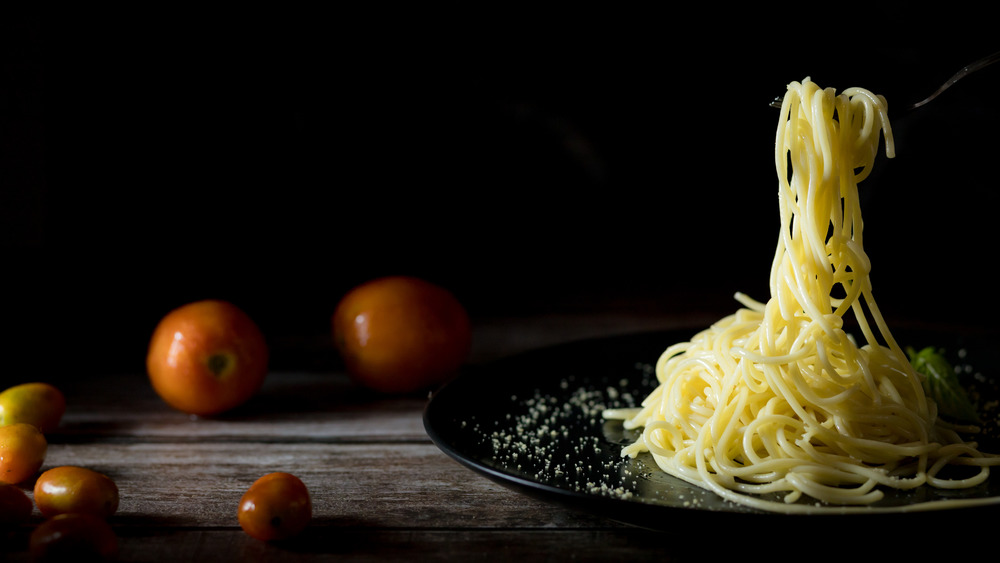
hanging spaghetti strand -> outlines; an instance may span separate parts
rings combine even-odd
[[[621,452],[628,457],[647,451],[664,472],[712,491],[735,502],[771,511],[806,512],[818,510],[817,506],[864,507],[883,499],[885,488],[908,489],[926,485],[944,488],[972,487],[984,481],[1000,458],[979,452],[973,443],[964,443],[938,420],[935,403],[924,395],[920,379],[891,334],[873,296],[869,260],[864,250],[858,183],[868,177],[883,139],[887,157],[894,157],[894,144],[885,99],[861,88],[850,88],[838,94],[831,88],[822,89],[809,79],[789,84],[781,105],[775,143],[780,229],[770,275],[770,298],[762,304],[738,293],[742,307],[685,342],[667,348],[655,366],[659,385],[636,412],[623,415],[625,428],[644,428],[641,438]],[[957,463],[975,468],[961,478],[943,479],[941,470]],[[848,314],[856,320],[863,339],[856,341],[844,328]],[[764,494],[777,494],[780,500],[764,500]]]

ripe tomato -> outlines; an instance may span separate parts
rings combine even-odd
[[[118,558],[118,539],[113,529],[104,519],[91,514],[81,513],[70,513],[55,516],[44,521],[33,530],[29,538],[29,551],[32,561],[111,561]]]
[[[34,500],[43,516],[50,517],[64,513],[88,513],[104,518],[110,517],[116,512],[119,504],[119,491],[114,481],[106,475],[88,468],[72,466],[61,466],[46,470],[37,479],[34,488]]]
[[[6,426],[0,426],[0,483],[19,484],[34,476],[44,461],[47,450],[47,441],[42,433],[33,425],[26,423],[16,423]]]
[[[0,484],[0,525],[7,526],[17,525],[26,523],[29,519],[33,510],[32,500],[17,486],[10,484]]]
[[[452,293],[442,287],[418,278],[403,276],[389,276],[364,283],[348,292],[341,300],[335,310],[332,321],[333,339],[350,375],[360,384],[377,391],[392,393],[405,393],[420,390],[439,383],[456,372],[467,357],[471,342],[471,323],[465,308]]]
[[[290,538],[302,532],[312,518],[312,505],[310,495],[304,483],[296,476],[283,472],[275,472],[263,476],[253,483],[241,498],[238,510],[238,521],[245,532],[252,537],[265,541],[278,540]]]
[[[171,311],[158,323],[151,340],[147,356],[147,371],[154,389],[165,402],[182,412],[205,416],[218,414],[243,404],[259,390],[267,374],[269,350],[262,332],[249,316],[233,304],[217,300],[205,300],[188,304]]]
[[[0,426],[21,422],[32,424],[38,428],[42,433],[46,433],[56,428],[61,420],[66,408],[66,401],[62,392],[51,384],[40,382],[33,382],[13,386],[0,393]]]

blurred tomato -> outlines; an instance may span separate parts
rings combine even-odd
[[[29,538],[29,550],[32,561],[110,561],[118,558],[118,539],[113,529],[104,519],[91,514],[79,513],[70,513],[55,516],[44,521],[33,530]]]
[[[0,484],[0,525],[7,526],[17,525],[26,523],[29,519],[33,510],[33,505],[31,500],[23,490],[16,486],[11,484]]]
[[[206,300],[188,304],[171,311],[158,323],[151,340],[147,356],[147,371],[153,388],[166,403],[179,410],[191,414],[206,416],[222,413],[246,402],[260,389],[267,374],[269,351],[263,334],[251,318],[235,305],[224,301]]]
[[[50,517],[64,513],[87,513],[106,518],[114,514],[117,510],[119,503],[119,491],[114,481],[106,475],[88,468],[72,466],[61,466],[46,470],[36,480],[34,488],[34,500],[43,516]]]
[[[0,483],[19,484],[34,476],[43,463],[47,452],[47,441],[42,433],[33,425],[25,423],[16,423],[5,426],[0,426]]]
[[[310,495],[304,483],[296,476],[283,472],[275,472],[263,476],[253,483],[241,498],[238,510],[238,520],[241,526],[248,535],[264,541],[280,540],[290,538],[302,532],[312,518],[312,505]]]
[[[42,382],[31,382],[13,386],[0,393],[0,426],[21,422],[31,424],[38,428],[43,434],[55,429],[61,420],[66,408],[66,401],[62,392],[56,387],[50,384]]]
[[[340,301],[333,314],[332,327],[334,342],[352,378],[360,384],[377,391],[391,393],[413,392],[438,384],[455,373],[466,359],[471,345],[471,324],[466,310],[451,292],[439,286],[418,278],[403,276],[390,276],[369,281],[349,291]]]

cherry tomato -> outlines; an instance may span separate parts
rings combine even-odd
[[[265,541],[279,540],[290,538],[302,532],[312,518],[312,507],[310,495],[304,483],[296,476],[283,472],[275,472],[263,476],[253,483],[241,498],[238,510],[238,521],[245,532],[252,537]]]
[[[23,482],[35,475],[44,461],[47,450],[47,441],[42,433],[33,425],[26,423],[16,423],[6,426],[0,426],[0,483],[18,484]]]
[[[33,505],[31,500],[24,491],[15,485],[7,484],[0,484],[0,525],[7,526],[16,525],[26,523],[29,519],[33,510]]]
[[[465,308],[452,293],[442,287],[418,278],[403,276],[389,276],[364,283],[348,292],[339,302],[332,319],[333,339],[349,373],[355,381],[373,390],[390,393],[405,393],[420,390],[442,382],[458,370],[467,357],[471,342],[471,323]]]
[[[42,382],[33,382],[16,385],[0,392],[0,426],[20,422],[32,424],[38,428],[43,434],[55,429],[61,420],[66,408],[66,401],[62,392],[56,387],[50,384]]]
[[[92,514],[78,513],[69,513],[55,516],[44,521],[33,530],[29,538],[29,550],[32,561],[110,561],[118,558],[118,539],[113,529],[104,519]]]
[[[88,468],[72,466],[61,466],[46,470],[37,479],[34,488],[34,500],[43,516],[50,517],[64,513],[87,513],[106,518],[114,514],[117,510],[119,503],[119,491],[114,481],[106,475]]]
[[[168,313],[155,328],[147,355],[147,370],[152,386],[165,402],[182,412],[205,416],[218,414],[236,407],[247,401],[259,390],[267,374],[269,353],[265,339],[259,328],[247,314],[231,303],[215,300],[206,300],[187,304]]]

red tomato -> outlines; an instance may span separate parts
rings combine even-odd
[[[353,289],[342,298],[333,314],[332,327],[334,342],[351,377],[360,384],[377,391],[392,393],[405,393],[420,390],[442,382],[458,370],[467,357],[471,342],[471,323],[464,306],[446,289],[421,279],[403,276],[391,276],[370,281]]]
[[[157,326],[152,337],[147,356],[147,371],[154,390],[171,406],[186,413],[205,416],[218,414],[243,404],[259,390],[267,374],[269,351],[263,334],[251,318],[235,305],[223,301],[206,300],[185,305],[168,313]]]
[[[17,423],[5,426],[0,426],[0,483],[18,484],[23,482],[35,475],[44,461],[47,451],[47,442],[43,434],[33,425],[26,423]]]
[[[252,537],[265,541],[280,540],[290,538],[302,532],[312,518],[312,507],[310,495],[304,483],[296,476],[283,472],[275,472],[263,476],[253,483],[241,498],[238,510],[238,521],[245,532]]]
[[[119,491],[114,481],[106,475],[84,467],[68,466],[61,466],[46,470],[37,479],[34,488],[34,500],[43,516],[50,517],[64,513],[88,513],[104,518],[110,517],[116,512],[119,504]]]
[[[46,520],[33,530],[29,538],[29,550],[32,561],[110,561],[118,558],[118,539],[113,529],[104,519],[91,514],[76,513],[58,515]]]

